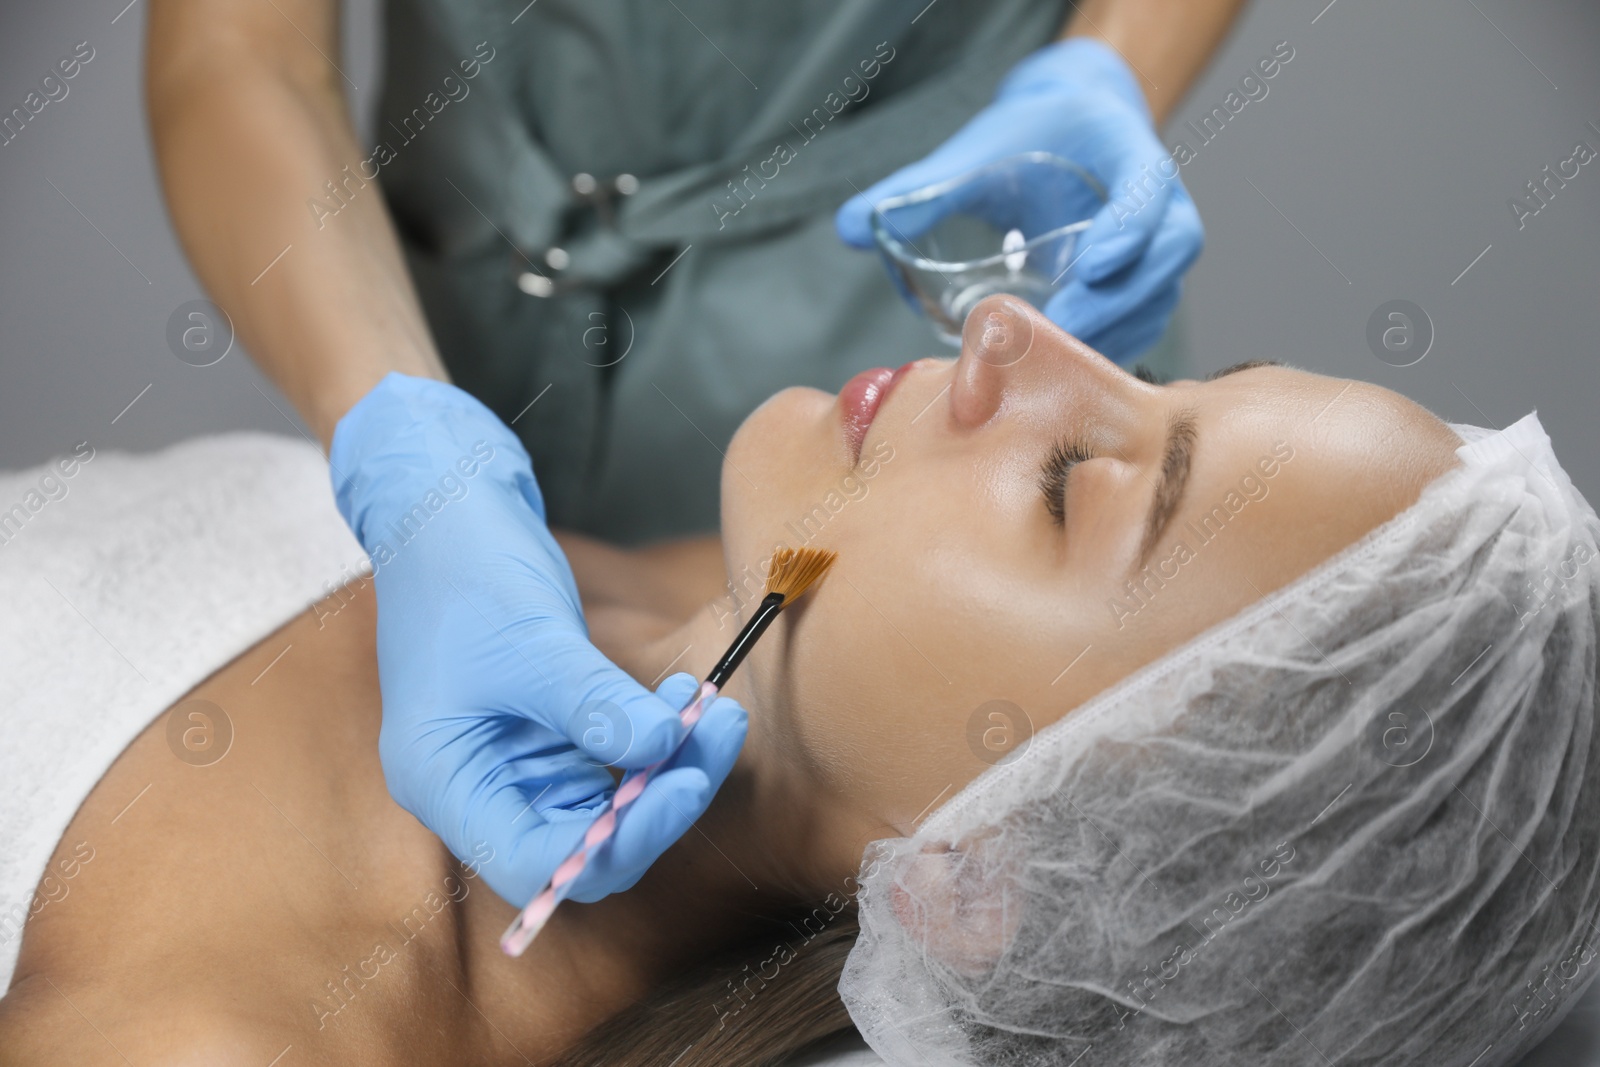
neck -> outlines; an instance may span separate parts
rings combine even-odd
[[[723,691],[747,709],[751,725],[740,758],[703,817],[650,868],[634,888],[591,904],[564,902],[523,958],[512,960],[499,953],[496,942],[514,911],[486,888],[475,894],[463,940],[476,1009],[498,1022],[485,1036],[487,1061],[549,1058],[604,1020],[696,964],[748,942],[767,951],[796,933],[780,916],[832,899],[848,899],[860,851],[840,847],[834,813],[819,795],[799,760],[785,758],[784,745],[764,713],[763,700],[737,674]],[[703,610],[686,624],[646,635],[634,616],[621,644],[591,617],[595,641],[614,661],[648,684],[669,661],[703,678],[734,632]]]

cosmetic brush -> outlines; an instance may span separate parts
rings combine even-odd
[[[783,609],[794,602],[828,571],[838,556],[832,551],[808,548],[790,549],[778,549],[770,561],[764,596],[754,613],[691,699],[679,713],[685,738],[757,641]],[[591,854],[613,836],[619,818],[644,789],[653,774],[677,752],[645,768],[627,772],[608,803],[569,857],[556,869],[548,886],[535,896],[503,934],[500,943],[505,954],[519,957],[535,938],[586,867]]]

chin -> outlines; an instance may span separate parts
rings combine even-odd
[[[784,535],[785,521],[795,517],[817,483],[827,481],[836,467],[847,462],[833,395],[810,387],[790,387],[772,396],[747,417],[728,445],[721,475],[721,529],[731,573],[743,564],[753,567],[777,545],[795,540]]]

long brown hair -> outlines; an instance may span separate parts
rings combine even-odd
[[[787,919],[800,936],[787,939],[757,938],[710,959],[591,1030],[556,1063],[560,1067],[766,1067],[812,1043],[853,1025],[837,993],[839,976],[860,929],[853,911],[838,912],[821,907]]]

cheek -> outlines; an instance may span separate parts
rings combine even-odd
[[[960,707],[931,663],[921,657],[912,644],[938,651],[926,625],[912,623],[893,600],[870,604],[848,584],[830,578],[829,598],[820,596],[795,623],[780,682],[792,715],[793,736],[821,775],[825,789],[847,798],[856,810],[870,813],[904,829],[951,779],[953,760],[959,763]]]
[[[866,497],[845,507],[820,542],[839,551],[840,559],[825,581],[779,624],[788,626],[781,643],[758,648],[750,663],[788,710],[788,727],[835,792],[904,831],[940,797],[951,795],[1006,753],[990,742],[1025,737],[1060,715],[1048,683],[1068,660],[1063,625],[1075,615],[1061,583],[1041,578],[1037,548],[1020,535],[1016,519],[983,489],[988,474],[967,458],[945,465],[907,455],[903,471],[892,462],[871,483]],[[1011,721],[995,720],[996,705]]]

